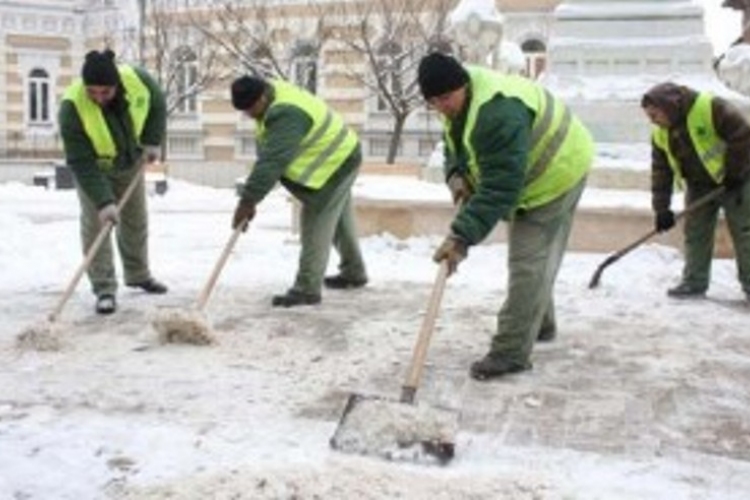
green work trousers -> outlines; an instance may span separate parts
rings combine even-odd
[[[509,224],[508,243],[508,267],[509,275],[506,299],[497,316],[497,331],[491,342],[491,349],[493,353],[520,365],[527,363],[539,331],[556,331],[554,304],[552,296],[554,284],[566,249],[575,211],[585,185],[585,178],[568,192],[547,204],[517,215]]]
[[[356,168],[351,169],[342,176],[337,177],[317,191],[305,191],[295,190],[294,194],[301,203],[300,222],[300,231],[301,249],[297,273],[293,289],[308,294],[320,294],[324,275],[328,264],[331,246],[335,247],[340,259],[339,267],[341,275],[353,279],[366,279],[366,271],[358,239],[351,194],[351,190],[359,171],[360,156],[356,152],[348,161],[356,161]]]
[[[129,199],[119,214],[120,222],[114,227],[118,249],[122,262],[125,282],[129,284],[142,282],[150,278],[148,255],[148,219],[144,176],[140,174],[140,169],[137,165],[130,169],[114,171],[107,175],[107,180],[111,185],[116,201],[120,200],[134,177],[138,176],[137,183]],[[117,280],[113,257],[113,251],[110,235],[103,242],[87,271],[88,277],[94,294],[98,296],[104,294],[115,294],[117,290]],[[84,253],[89,249],[102,228],[98,216],[98,209],[80,188],[76,188],[81,207],[80,222],[80,234]]]
[[[745,293],[750,293],[750,182],[746,182],[738,191],[729,193],[706,204],[686,214],[684,228],[684,242],[685,262],[681,281],[698,290],[707,290],[709,285],[719,209],[723,209],[724,214],[734,248],[739,281]],[[702,187],[690,186],[686,193],[685,202],[687,206],[711,192],[716,187]]]

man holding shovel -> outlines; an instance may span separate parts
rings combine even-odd
[[[76,188],[81,207],[80,226],[82,243],[85,251],[91,246],[101,229],[107,224],[116,224],[117,244],[121,256],[126,284],[152,294],[165,294],[168,288],[151,276],[148,258],[148,224],[145,189],[141,165],[158,160],[166,125],[166,105],[162,90],[145,70],[132,66],[115,64],[115,55],[111,50],[87,52],[80,77],[65,90],[59,111],[58,118],[67,163],[76,180]],[[97,298],[95,311],[100,314],[112,314],[116,309],[117,282],[110,239],[106,238],[87,270],[92,289]],[[131,196],[118,211],[117,204],[132,182],[136,183]]]
[[[451,231],[434,255],[435,262],[447,261],[452,272],[467,255],[468,248],[481,242],[501,219],[508,222],[508,259],[509,275],[506,300],[497,316],[497,329],[488,354],[471,366],[470,374],[475,379],[484,380],[530,369],[529,359],[535,340],[553,340],[556,328],[552,290],[567,244],[574,214],[594,155],[594,145],[589,132],[564,104],[539,85],[525,78],[500,74],[484,68],[463,66],[453,57],[434,51],[423,58],[418,68],[418,82],[425,100],[444,117],[445,175],[455,203],[463,204],[451,225]]]
[[[357,235],[351,197],[351,188],[358,174],[361,158],[359,141],[355,133],[344,124],[343,119],[320,99],[303,89],[281,80],[267,80],[252,76],[243,76],[232,82],[231,90],[233,107],[257,121],[257,159],[245,183],[232,220],[233,229],[244,226],[255,216],[257,206],[279,181],[301,204],[300,227],[301,250],[296,278],[293,286],[285,293],[273,297],[272,306],[289,307],[321,303],[321,287],[342,289],[363,287],[368,281]],[[332,243],[340,255],[339,274],[324,278]]]
[[[643,95],[641,106],[654,126],[652,137],[652,206],[655,212],[655,230],[668,231],[675,223],[675,217],[670,208],[673,186],[686,187],[685,203],[689,206],[723,186],[725,192],[686,214],[684,228],[685,262],[680,283],[667,291],[668,296],[676,298],[702,298],[708,288],[716,227],[720,208],[723,209],[734,248],[739,280],[746,297],[750,301],[750,181],[750,126],[738,109],[722,98],[669,82],[656,85]]]

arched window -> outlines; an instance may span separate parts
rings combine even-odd
[[[541,41],[537,39],[528,39],[521,44],[521,49],[526,59],[526,74],[529,78],[536,79],[544,70],[546,66],[546,45]]]
[[[50,100],[50,76],[44,69],[36,68],[29,72],[27,94],[28,94],[27,107],[27,119],[29,124],[48,124],[51,122],[50,109],[51,105]]]
[[[302,87],[315,94],[317,89],[317,75],[318,53],[316,47],[310,42],[300,41],[296,43],[292,53],[292,68],[291,77],[294,83]]]
[[[175,109],[176,114],[195,114],[197,111],[197,81],[198,73],[197,58],[193,50],[186,46],[181,46],[174,51],[173,56],[173,63],[175,66],[175,86],[177,103]]]

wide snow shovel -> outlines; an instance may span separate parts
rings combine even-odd
[[[603,272],[605,268],[614,263],[622,257],[660,232],[654,229],[636,240],[632,243],[607,257],[598,267],[592,276],[589,283],[588,287],[592,289],[598,286]],[[683,211],[675,216],[675,221],[679,220],[689,213],[703,206],[725,193],[725,188],[722,186],[702,197],[686,207]]]
[[[102,227],[87,251],[83,261],[76,270],[54,309],[47,317],[46,321],[42,321],[27,328],[17,336],[16,342],[18,347],[44,351],[60,350],[61,346],[60,332],[58,327],[57,321],[64,307],[67,303],[84,273],[88,269],[104,241],[108,238],[114,225],[111,221],[107,221]],[[149,164],[144,162],[140,168],[138,174],[133,177],[116,206],[118,214],[129,200],[139,181],[143,176]]]
[[[413,352],[406,379],[398,401],[389,400],[383,397],[354,394],[350,395],[337,428],[329,443],[332,448],[346,452],[382,456],[390,460],[408,460],[420,462],[446,464],[454,455],[454,439],[458,426],[458,414],[452,410],[415,403],[416,392],[419,384],[428,347],[448,275],[448,263],[442,261],[434,284],[425,316]]]
[[[159,336],[159,340],[163,343],[182,343],[198,345],[206,345],[214,343],[215,339],[209,322],[204,312],[205,307],[219,275],[225,264],[243,229],[244,224],[239,224],[234,230],[223,250],[200,294],[193,310],[171,309],[162,309],[152,323]]]

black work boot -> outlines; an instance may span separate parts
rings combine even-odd
[[[313,294],[302,292],[293,289],[289,289],[285,294],[272,296],[272,305],[275,307],[290,307],[302,305],[310,305],[319,304],[321,301],[321,296],[318,294]]]
[[[556,337],[556,331],[554,328],[550,328],[546,329],[542,328],[538,334],[536,340],[539,342],[552,342]]]
[[[528,362],[522,364],[509,360],[502,355],[490,352],[481,359],[471,365],[470,373],[471,377],[477,380],[487,380],[498,377],[531,369],[532,365]]]
[[[148,278],[147,280],[136,283],[128,283],[127,286],[134,288],[139,288],[147,293],[152,294],[165,294],[168,290],[167,286],[153,278]]]
[[[334,289],[347,289],[364,287],[368,282],[367,278],[352,278],[339,274],[339,275],[324,277],[324,284],[327,288]]]
[[[96,301],[95,308],[96,313],[104,315],[113,314],[116,310],[116,300],[114,295],[105,293],[98,296]]]
[[[691,285],[687,283],[681,283],[675,287],[668,289],[667,294],[670,297],[683,299],[686,298],[703,298],[705,295],[706,289],[697,287],[695,285]]]

